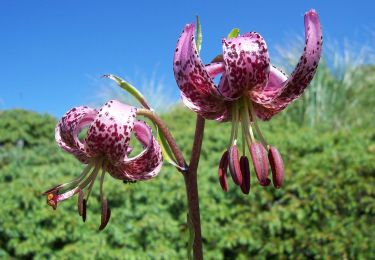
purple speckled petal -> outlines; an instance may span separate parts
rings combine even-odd
[[[224,72],[225,71],[225,67],[224,62],[212,62],[212,63],[205,65],[205,68],[210,77],[213,78],[215,77],[219,74]]]
[[[270,102],[278,96],[280,95],[280,94],[283,90],[284,83],[286,82],[288,78],[286,74],[277,68],[273,66],[270,66],[270,71],[269,75],[268,82],[265,88],[260,91],[256,90],[249,91],[250,98],[254,101],[260,104],[265,104]]]
[[[126,158],[123,162],[119,167],[109,167],[109,173],[114,177],[118,179],[135,181],[138,180],[145,180],[150,179],[156,176],[159,172],[162,166],[163,160],[160,146],[152,134],[151,128],[144,122],[140,121],[136,121],[134,127],[134,132],[136,137],[140,142],[143,145],[144,149],[141,153],[136,156],[132,158]]]
[[[230,114],[230,110],[227,103],[222,103],[222,108],[218,111],[212,111],[208,108],[211,106],[209,103],[207,108],[206,103],[206,101],[211,102],[209,98],[201,102],[196,100],[192,101],[188,98],[181,92],[180,95],[182,100],[185,105],[186,106],[206,119],[220,121],[227,121],[228,119],[228,115]]]
[[[295,69],[288,80],[284,83],[283,89],[280,95],[267,104],[256,106],[257,115],[263,120],[267,120],[279,112],[296,99],[302,95],[303,91],[307,88],[315,73],[320,59],[322,48],[322,33],[318,15],[315,10],[311,10],[306,13],[304,18],[305,30],[305,46],[304,51]]]
[[[65,114],[56,126],[55,131],[55,139],[58,145],[63,149],[68,152],[72,154],[79,160],[84,163],[87,163],[88,159],[88,155],[86,151],[83,143],[79,140],[78,135],[81,130],[92,122],[97,114],[97,110],[87,107],[83,106],[79,106],[72,109]]]
[[[136,113],[136,108],[134,107],[123,104],[115,100],[109,101],[101,107],[95,119],[92,123],[89,129],[85,140],[86,146],[91,155],[94,156],[103,155],[114,165],[119,165],[124,159],[127,154],[131,135],[133,130]]]
[[[217,118],[224,113],[225,109],[224,102],[220,97],[218,90],[217,90],[211,77],[218,73],[219,73],[221,65],[217,64],[211,65],[206,68],[203,64],[197,52],[194,36],[194,24],[187,24],[178,41],[174,57],[174,62],[173,66],[175,78],[184,98],[184,103],[187,103],[189,108],[195,107],[194,111],[204,116],[206,113],[211,114],[215,114]]]
[[[223,94],[222,92],[221,94],[224,100],[228,101],[232,101],[237,99],[236,97],[232,97],[231,92],[231,88],[229,82],[228,77],[226,72],[224,72],[221,77],[220,80],[218,88],[220,93],[222,90]]]
[[[269,57],[267,47],[265,41],[258,33],[252,32],[253,33],[248,33],[229,40],[227,39],[223,39],[223,56],[225,64],[227,80],[229,84],[223,84],[219,85],[219,91],[223,96],[234,99],[239,98],[246,91],[254,90],[257,91],[261,91],[266,87],[269,71]]]

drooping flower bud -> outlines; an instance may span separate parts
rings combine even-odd
[[[270,183],[270,179],[268,179],[268,164],[267,153],[264,147],[261,143],[252,143],[250,147],[250,152],[253,163],[257,178],[258,178],[260,185],[264,186],[268,186]]]
[[[270,163],[272,174],[273,184],[275,188],[279,188],[283,185],[284,175],[284,164],[281,156],[277,149],[274,147],[270,146],[269,150],[268,157]]]
[[[241,167],[240,167],[238,151],[237,144],[236,146],[235,144],[231,146],[229,150],[229,167],[232,178],[235,184],[240,186],[241,185],[243,180],[242,179]]]
[[[243,181],[240,187],[241,187],[242,192],[245,194],[249,194],[250,188],[250,170],[248,158],[245,156],[241,156],[240,161],[240,165],[243,178]]]
[[[218,175],[220,184],[224,192],[226,192],[228,191],[228,187],[227,178],[226,178],[229,161],[229,156],[228,151],[225,151],[221,158],[219,165]]]

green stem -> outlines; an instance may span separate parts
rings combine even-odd
[[[175,157],[180,168],[179,170],[183,174],[185,183],[187,197],[189,218],[190,218],[193,228],[194,235],[193,250],[193,255],[195,260],[199,260],[203,259],[202,237],[201,232],[200,217],[199,200],[197,178],[197,172],[203,139],[205,123],[205,119],[198,115],[197,117],[195,134],[190,163],[190,165],[186,168],[186,163],[182,153],[170,132],[164,122],[151,110],[139,108],[141,109],[137,109],[137,114],[144,116],[152,120],[158,127],[159,131],[162,131]],[[188,169],[186,170],[181,170],[182,169]]]

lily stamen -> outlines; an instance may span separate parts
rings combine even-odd
[[[111,213],[111,211],[108,205],[108,201],[107,200],[104,196],[104,192],[103,188],[104,182],[105,173],[106,173],[104,169],[103,169],[100,180],[100,192],[101,210],[101,224],[99,228],[99,230],[103,230],[105,228],[109,221]]]
[[[98,174],[100,170],[101,168],[102,170],[102,159],[99,159],[99,160],[95,166],[95,167],[92,173],[89,178],[90,178],[90,183],[88,189],[87,187],[87,192],[86,201],[87,203],[90,196],[92,189]],[[84,188],[86,187],[82,187],[82,189]]]

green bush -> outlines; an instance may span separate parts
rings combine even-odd
[[[218,161],[228,142],[229,125],[207,122],[199,173],[199,187],[205,255],[207,259],[266,259],[270,258],[313,259],[374,259],[375,209],[374,190],[375,156],[375,132],[374,128],[326,131],[324,127],[311,129],[284,122],[283,116],[261,126],[268,141],[279,148],[286,165],[286,177],[285,186],[279,190],[259,186],[252,170],[251,191],[247,197],[231,184],[229,193],[223,194],[216,178]],[[53,142],[53,132],[55,121],[50,117],[22,111],[6,111],[1,113],[0,143],[16,144],[18,140],[25,140],[25,147],[13,146],[0,149],[0,196],[2,203],[0,210],[0,257],[23,259],[94,259],[185,259],[187,238],[186,215],[186,199],[182,177],[170,166],[165,166],[157,178],[147,182],[127,184],[106,177],[105,192],[112,210],[112,217],[108,226],[102,233],[97,231],[100,221],[100,211],[98,187],[94,188],[88,207],[88,220],[83,224],[78,214],[75,198],[61,203],[56,211],[47,206],[42,192],[53,185],[67,181],[81,172],[83,168],[72,156],[61,151]],[[180,107],[164,117],[186,155],[190,154],[195,120],[194,114]],[[18,130],[14,125],[22,126]]]
[[[19,146],[31,146],[39,144],[51,143],[53,139],[54,133],[54,129],[56,121],[52,116],[46,115],[40,115],[34,112],[24,110],[20,110],[16,110],[0,111],[0,146],[13,145],[17,144]]]

